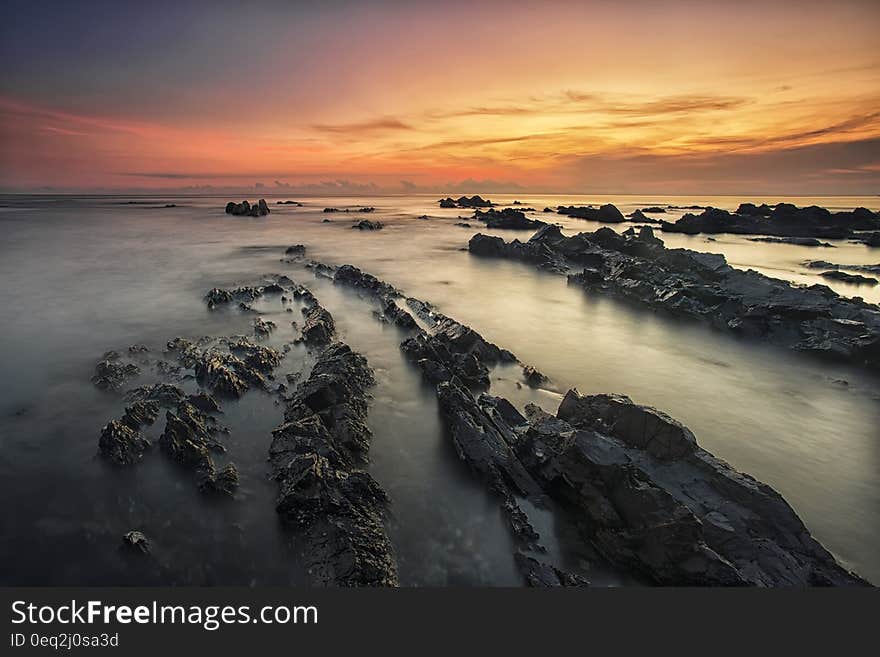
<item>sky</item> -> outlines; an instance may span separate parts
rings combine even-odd
[[[880,194],[880,2],[848,0],[837,2],[588,1],[306,2],[52,2],[3,0],[0,19],[0,192],[259,189],[278,191],[403,192],[407,191],[700,194]]]

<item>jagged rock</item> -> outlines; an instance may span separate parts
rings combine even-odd
[[[164,383],[156,383],[156,384],[137,387],[126,392],[125,399],[128,401],[139,402],[154,402],[163,407],[169,407],[176,406],[185,396],[183,390],[177,386]]]
[[[605,204],[596,209],[591,206],[586,207],[566,206],[559,206],[558,213],[571,217],[606,223],[621,223],[627,220],[617,207],[612,204]]]
[[[239,216],[247,216],[258,217],[267,215],[271,212],[264,198],[260,200],[252,206],[246,199],[240,203],[228,202],[225,208],[225,213]]]
[[[476,211],[473,217],[486,223],[487,228],[494,229],[517,229],[521,230],[525,229],[536,228],[546,224],[543,221],[528,219],[522,211],[508,208],[499,211],[491,209],[486,212]]]
[[[152,552],[151,542],[141,531],[133,530],[126,533],[122,538],[122,549],[129,553],[140,555],[148,555]]]
[[[221,409],[219,404],[214,397],[204,392],[201,392],[197,394],[187,396],[187,401],[201,412],[206,413],[218,413]]]
[[[239,475],[236,466],[230,463],[223,468],[218,472],[212,458],[207,457],[196,470],[196,481],[198,489],[203,493],[212,494],[218,494],[232,496],[239,486]]]
[[[385,227],[381,222],[377,221],[365,220],[361,220],[352,226],[353,229],[364,230],[380,230]]]
[[[305,317],[305,321],[302,328],[302,340],[309,345],[325,345],[330,343],[335,332],[335,323],[331,314],[321,306],[317,304],[307,310]]]
[[[284,424],[273,432],[270,461],[279,492],[276,510],[288,526],[298,537],[307,570],[314,584],[338,586],[396,586],[398,582],[396,562],[382,519],[388,500],[387,495],[369,474],[353,465],[366,460],[371,434],[366,424],[367,388],[373,384],[373,374],[365,359],[340,342],[325,349],[319,357],[309,378],[298,387],[287,407]]]
[[[143,426],[153,424],[159,412],[159,403],[153,399],[146,401],[136,401],[131,405],[126,407],[121,422],[136,432]]]
[[[832,556],[811,537],[804,525],[780,495],[770,487],[744,475],[699,447],[688,429],[654,409],[633,404],[628,398],[614,395],[580,396],[574,389],[567,394],[555,418],[531,406],[529,425],[515,447],[518,457],[535,479],[576,517],[584,536],[612,562],[637,570],[657,583],[676,585],[750,585],[765,586],[858,585],[864,582],[838,565]]]
[[[289,256],[298,257],[304,256],[306,251],[306,247],[301,244],[289,246],[285,251],[285,255]]]
[[[103,427],[99,441],[99,448],[101,455],[118,465],[131,465],[139,461],[143,453],[151,444],[149,440],[123,421],[113,420]]]
[[[866,208],[857,208],[852,211],[830,213],[827,209],[816,206],[798,208],[790,203],[780,203],[772,208],[764,204],[759,206],[749,203],[742,203],[735,213],[715,208],[707,208],[699,215],[687,213],[674,223],[662,222],[663,231],[692,234],[703,233],[724,233],[766,235],[784,238],[813,238],[842,239],[852,236],[854,231],[880,229],[880,216]]]
[[[473,197],[462,196],[455,200],[448,197],[439,201],[440,208],[478,208],[491,207],[494,205],[489,199],[484,199],[478,195],[471,196]]]
[[[120,362],[118,353],[114,352],[108,352],[102,360],[98,362],[95,368],[95,373],[91,380],[94,385],[100,389],[105,390],[115,390],[122,386],[126,381],[139,375],[141,370],[136,364]]]
[[[268,337],[277,327],[275,323],[270,321],[266,321],[259,317],[258,317],[253,320],[253,326],[255,335],[262,337]]]
[[[531,387],[539,387],[548,381],[547,377],[532,366],[523,366],[523,376],[527,384]]]
[[[549,587],[589,587],[591,582],[579,575],[563,571],[548,563],[539,560],[518,550],[515,554],[515,560],[519,569],[523,574],[527,584],[532,587],[544,588]]]
[[[214,352],[205,354],[195,366],[195,376],[199,384],[212,390],[215,394],[226,397],[237,398],[242,396],[248,389],[248,383],[236,372],[229,355]]]
[[[379,280],[374,276],[364,272],[352,265],[345,264],[336,269],[334,276],[334,282],[343,284],[363,290],[375,295],[380,295],[395,296],[399,294],[397,290],[392,286]]]
[[[569,275],[569,282],[593,292],[611,295],[677,316],[700,320],[716,328],[749,338],[759,338],[797,351],[808,352],[874,369],[880,368],[880,308],[861,300],[842,297],[826,286],[796,286],[751,270],[743,271],[730,266],[722,255],[697,252],[684,249],[666,249],[647,226],[638,233],[619,235],[608,227],[566,238],[556,226],[545,226],[526,243],[476,235],[470,241],[469,250],[476,255],[505,257],[529,262],[540,268],[563,272],[582,267],[579,273]]]

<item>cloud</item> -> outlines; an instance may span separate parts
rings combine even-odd
[[[413,130],[412,126],[394,117],[385,117],[367,120],[359,122],[336,124],[315,124],[310,127],[319,133],[340,134],[351,134],[356,135],[392,131],[406,131]]]

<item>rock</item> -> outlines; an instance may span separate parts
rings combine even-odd
[[[491,209],[486,212],[476,211],[473,217],[486,223],[487,228],[494,229],[530,229],[545,225],[545,222],[529,219],[525,215],[522,211],[516,210],[510,208],[506,208],[500,211]]]
[[[375,207],[362,207],[357,210],[360,213],[371,213],[375,211]]]
[[[829,271],[821,272],[820,276],[833,280],[859,285],[868,285],[873,286],[878,284],[878,280],[876,278],[864,276],[856,274],[852,274],[837,270],[833,270]]]
[[[225,208],[225,213],[239,216],[245,216],[258,217],[267,215],[271,212],[264,198],[259,200],[257,203],[252,205],[246,200],[240,203],[228,202]]]
[[[805,267],[813,269],[835,270],[842,269],[864,272],[876,274],[880,274],[880,264],[869,265],[852,264],[840,265],[821,260],[803,262]]]
[[[279,491],[276,509],[288,528],[296,535],[303,560],[313,584],[327,586],[396,586],[398,582],[396,561],[383,521],[388,498],[381,486],[366,472],[355,465],[366,461],[371,434],[366,424],[367,390],[374,383],[372,371],[364,358],[342,343],[326,348],[319,357],[309,378],[297,388],[285,412],[285,423],[274,431],[270,452],[270,463]]]
[[[472,227],[470,223],[464,222],[456,222],[454,225],[461,227],[469,228]]]
[[[381,222],[377,221],[365,220],[361,220],[352,226],[353,229],[364,230],[381,230],[384,226]]]
[[[350,264],[344,264],[336,269],[333,278],[334,282],[350,286],[369,293],[373,295],[384,296],[398,296],[398,291],[392,286],[386,283]]]
[[[852,211],[832,213],[818,206],[798,207],[788,203],[780,203],[773,207],[763,204],[759,206],[749,203],[742,203],[734,213],[714,208],[706,208],[700,215],[686,214],[674,223],[662,222],[663,231],[692,234],[703,233],[724,233],[765,235],[783,238],[814,238],[841,239],[853,236],[854,231],[880,229],[880,216],[864,208],[858,208]]]
[[[548,563],[539,560],[518,550],[515,554],[515,560],[518,568],[523,574],[528,586],[541,588],[552,587],[590,587],[590,582],[579,575],[563,571]]]
[[[238,372],[235,366],[239,360],[231,355],[218,352],[212,352],[204,354],[196,365],[195,370],[196,379],[199,384],[210,389],[219,396],[230,398],[240,398],[249,388],[248,383]]]
[[[212,458],[207,458],[197,470],[196,477],[197,486],[200,491],[207,494],[218,495],[233,496],[239,485],[239,475],[236,466],[230,463],[218,472]]]
[[[173,407],[183,400],[185,396],[182,389],[174,385],[163,383],[157,383],[152,385],[147,385],[132,389],[126,392],[125,399],[132,402],[152,402],[157,404],[162,407]]]
[[[473,197],[462,196],[455,200],[448,198],[440,200],[439,204],[441,208],[480,208],[491,207],[494,205],[489,199],[484,199],[478,195],[471,196]]]
[[[834,245],[830,243],[821,241],[815,238],[799,237],[764,237],[760,238],[749,238],[749,241],[760,242],[779,243],[810,247],[834,247]]]
[[[274,331],[277,327],[275,323],[270,321],[266,321],[259,317],[258,317],[253,320],[253,326],[255,335],[261,337],[268,337],[272,331]]]
[[[612,204],[604,204],[597,209],[590,206],[586,207],[566,206],[560,206],[557,211],[561,214],[572,217],[606,223],[620,223],[626,221],[626,219],[617,207]]]
[[[132,465],[140,460],[144,452],[151,444],[149,440],[123,421],[113,420],[103,427],[99,441],[99,450],[103,457],[118,465]]]
[[[129,379],[139,376],[140,372],[140,368],[134,363],[124,363],[119,360],[119,355],[115,352],[108,352],[103,360],[99,361],[95,368],[95,373],[91,380],[96,387],[103,390],[114,390],[119,388]]]
[[[676,316],[699,320],[715,328],[749,338],[761,339],[796,351],[807,352],[873,369],[880,369],[880,313],[876,306],[860,300],[842,297],[825,286],[799,286],[752,271],[744,271],[731,267],[721,255],[696,252],[685,249],[668,249],[645,227],[636,235],[632,233],[620,235],[607,228],[566,238],[555,226],[546,226],[525,243],[477,235],[470,240],[469,250],[476,255],[502,257],[525,261],[543,269],[562,272],[580,269],[579,273],[569,275],[569,282],[594,292],[618,297]]]
[[[215,398],[207,393],[201,392],[194,395],[190,395],[186,398],[188,402],[200,411],[204,413],[219,413],[221,409],[219,404]]]
[[[337,213],[341,211],[337,208],[333,207],[327,207],[323,209],[324,214],[325,213]]]
[[[330,343],[335,332],[335,323],[331,314],[320,305],[316,304],[306,311],[305,320],[302,329],[302,340],[309,345],[326,345]]]
[[[304,256],[306,251],[305,245],[299,244],[288,247],[285,251],[285,255],[289,256],[300,257]]]
[[[148,538],[142,532],[133,530],[126,533],[122,539],[122,549],[129,553],[141,555],[147,555],[151,553],[151,544]]]
[[[523,366],[523,376],[527,384],[531,387],[539,387],[548,381],[547,377],[532,366]]]
[[[298,207],[303,207],[302,203],[290,200],[286,200],[284,201],[277,201],[276,204],[281,205],[294,205]]]
[[[668,585],[744,585],[767,586],[860,585],[864,582],[838,565],[830,554],[816,542],[784,499],[775,490],[737,471],[699,447],[689,430],[659,411],[635,405],[627,397],[612,395],[582,397],[575,391],[568,392],[555,418],[533,407],[528,429],[517,445],[517,454],[533,477],[578,519],[583,536],[612,562],[636,570],[656,583]]]
[[[159,412],[159,403],[153,399],[146,401],[136,401],[131,405],[126,407],[121,422],[135,431],[140,430],[143,426],[153,424]]]

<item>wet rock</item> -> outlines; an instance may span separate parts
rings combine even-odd
[[[211,390],[219,396],[231,398],[239,398],[248,390],[249,386],[246,380],[240,376],[235,367],[235,357],[217,352],[204,354],[195,367],[195,376],[199,384]]]
[[[832,270],[823,272],[819,275],[825,278],[842,282],[859,285],[868,285],[873,286],[878,284],[878,280],[876,278],[855,274],[853,274],[837,270]]]
[[[290,256],[297,257],[301,257],[305,255],[306,249],[305,245],[298,244],[288,247],[285,251],[285,255]]]
[[[539,387],[548,381],[547,377],[532,366],[523,366],[523,376],[527,384],[531,387]]]
[[[798,207],[788,203],[780,203],[773,207],[763,204],[759,206],[749,203],[742,203],[734,213],[714,208],[707,208],[699,215],[687,213],[674,223],[663,222],[662,227],[664,231],[692,234],[703,233],[724,233],[765,235],[783,238],[814,238],[841,239],[853,236],[854,231],[880,229],[880,216],[864,208],[843,212],[832,212],[818,206]]]
[[[364,358],[343,344],[337,343],[322,351],[308,379],[297,388],[285,411],[285,423],[274,431],[270,454],[270,464],[279,489],[276,510],[290,530],[297,535],[303,561],[314,584],[329,586],[396,586],[398,582],[396,560],[382,519],[389,499],[379,484],[367,473],[355,466],[366,461],[371,434],[366,424],[367,390],[374,383],[372,371]]]
[[[281,205],[294,205],[298,207],[303,207],[302,203],[291,200],[280,201],[280,200],[276,202],[276,204]]]
[[[323,209],[324,214],[325,213],[337,213],[341,211],[337,208],[333,207],[327,207]]]
[[[144,425],[152,425],[158,415],[160,406],[158,402],[153,399],[148,401],[137,401],[126,407],[121,422],[132,429],[136,431],[140,430]]]
[[[202,392],[192,395],[188,395],[186,399],[189,403],[203,413],[219,413],[221,409],[220,405],[214,397],[206,393]]]
[[[385,227],[381,222],[377,221],[365,220],[361,220],[352,226],[352,229],[365,230],[380,230]]]
[[[99,440],[99,450],[103,457],[118,465],[132,465],[140,460],[144,452],[151,444],[149,440],[128,424],[118,420],[112,420],[103,427]]]
[[[201,465],[197,468],[196,477],[197,488],[202,492],[207,494],[218,495],[233,496],[239,485],[239,476],[238,471],[235,465],[230,463],[223,468],[218,472],[214,463],[213,459],[209,457],[203,461]]]
[[[869,265],[851,264],[836,264],[821,260],[809,261],[804,262],[804,266],[812,269],[835,270],[841,269],[864,272],[876,274],[880,274],[880,264]]]
[[[115,352],[109,352],[104,355],[104,359],[98,362],[95,368],[95,373],[91,380],[96,387],[103,390],[113,390],[117,389],[123,385],[130,379],[136,377],[140,374],[140,369],[135,363],[125,363],[119,360],[119,354]]]
[[[527,229],[536,228],[546,223],[538,220],[528,219],[522,211],[509,208],[501,210],[497,210],[491,209],[486,212],[482,212],[478,210],[474,213],[474,218],[486,223],[487,228],[494,229]]]
[[[320,305],[316,304],[307,310],[304,323],[301,332],[303,341],[308,345],[326,345],[330,343],[335,332],[335,323],[331,314]]]
[[[550,564],[539,560],[534,557],[519,551],[515,555],[515,560],[518,568],[523,574],[528,586],[541,588],[552,587],[587,587],[591,584],[587,579],[574,573],[565,572]]]
[[[489,199],[483,199],[480,195],[475,195],[470,197],[462,196],[457,199],[453,199],[448,197],[439,201],[440,208],[480,208],[491,207],[494,205]]]
[[[267,215],[271,212],[264,198],[259,200],[257,203],[252,205],[246,200],[240,203],[228,202],[225,208],[225,213],[239,216],[245,216],[258,217]]]
[[[357,210],[360,213],[371,213],[375,211],[375,207],[362,207]]]
[[[517,444],[517,455],[535,479],[577,518],[583,536],[613,562],[631,568],[658,583],[673,585],[746,585],[767,586],[856,585],[864,582],[841,567],[812,537],[791,508],[775,490],[739,472],[702,449],[685,427],[654,409],[633,404],[628,398],[614,395],[582,396],[573,390],[566,395],[555,418],[531,406],[529,427]]]
[[[128,351],[131,354],[141,354],[146,353],[150,351],[148,347],[144,345],[140,344],[136,344],[129,346]]]
[[[244,337],[241,337],[236,339],[227,341],[227,345],[231,353],[241,359],[245,368],[255,370],[262,374],[269,375],[280,363],[282,356],[278,351],[272,348],[256,344]]]
[[[614,296],[676,316],[698,320],[716,328],[747,338],[760,339],[788,348],[880,370],[880,313],[876,306],[860,300],[842,297],[824,285],[798,286],[750,270],[743,271],[730,266],[722,255],[679,249],[667,249],[648,227],[621,235],[607,228],[566,238],[555,226],[546,226],[525,243],[477,235],[469,242],[469,250],[476,255],[503,257],[525,261],[544,269],[561,272],[579,270],[569,276],[569,282],[590,291]]]
[[[568,206],[560,206],[557,211],[561,214],[572,217],[606,223],[621,223],[627,220],[617,207],[612,204],[605,204],[596,209],[591,206],[584,207]]]
[[[126,533],[122,538],[122,547],[120,548],[131,554],[148,555],[152,552],[151,542],[141,531],[133,530]]]
[[[151,385],[145,385],[127,391],[125,397],[126,401],[141,402],[153,402],[162,407],[173,407],[183,400],[185,396],[183,390],[177,386],[164,383],[158,383]]]
[[[342,284],[362,290],[374,295],[385,296],[397,296],[399,293],[394,287],[386,283],[350,264],[344,264],[336,269],[334,276],[334,282]]]
[[[255,335],[261,337],[268,337],[277,327],[275,323],[270,321],[266,321],[258,317],[253,320],[253,326]]]
[[[427,380],[432,383],[440,383],[456,376],[469,387],[486,389],[490,385],[488,366],[503,362],[516,362],[515,357],[510,353],[483,339],[481,335],[472,329],[438,313],[425,315],[432,325],[427,331],[423,331],[401,343],[401,349],[410,360],[418,364]]]
[[[761,238],[749,238],[749,241],[788,244],[810,247],[823,247],[830,248],[835,246],[830,243],[821,241],[815,238],[803,237],[763,237]]]

